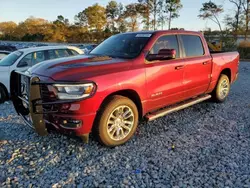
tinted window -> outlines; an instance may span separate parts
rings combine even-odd
[[[139,55],[141,51],[145,46],[150,38],[151,38],[151,34],[145,34],[147,33],[139,34],[130,33],[128,34],[123,34],[115,35],[109,38],[103,42],[91,51],[90,54],[95,55],[100,55],[113,57],[126,58],[134,58]]]
[[[37,51],[39,52],[35,52],[34,57],[33,65],[34,64],[36,64],[46,60],[45,57],[44,51]]]
[[[16,61],[23,53],[24,52],[16,51],[14,52],[13,52],[7,56],[3,58],[0,62],[0,66],[9,66],[13,65]]]
[[[186,55],[186,57],[191,57],[200,56],[204,55],[204,50],[202,42],[199,36],[185,35],[181,35],[181,36],[183,43]]]
[[[74,50],[71,49],[70,51],[71,51],[73,55],[79,55],[79,53]]]
[[[66,49],[57,49],[59,50],[55,50],[55,54],[59,57],[66,57],[70,56],[70,55]]]
[[[32,66],[32,62],[33,56],[34,53],[30,53],[28,54],[22,58],[18,65],[19,67],[22,66],[27,65],[28,66]]]
[[[54,59],[58,58],[58,57],[55,52],[55,50],[48,50],[49,58],[50,59]]]
[[[161,49],[175,49],[176,51],[176,58],[179,58],[180,57],[178,41],[177,42],[177,37],[174,35],[166,35],[168,36],[163,36],[158,39],[150,51],[150,54],[158,54]]]

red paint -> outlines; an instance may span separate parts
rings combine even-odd
[[[115,92],[123,90],[131,90],[138,94],[141,101],[143,111],[143,115],[162,107],[202,94],[211,92],[215,87],[218,79],[221,73],[225,68],[231,70],[231,81],[233,82],[238,72],[239,53],[235,52],[214,54],[210,55],[206,42],[202,34],[197,32],[179,31],[156,31],[153,35],[139,56],[133,60],[113,59],[116,63],[111,63],[100,65],[96,65],[92,62],[85,66],[69,67],[61,65],[70,65],[79,64],[87,61],[88,56],[83,56],[79,58],[58,60],[35,67],[32,72],[36,75],[46,76],[55,81],[94,81],[97,85],[97,90],[94,96],[88,99],[77,102],[74,104],[80,104],[79,110],[67,115],[53,115],[62,118],[66,116],[75,119],[79,119],[83,121],[83,126],[74,132],[78,135],[85,134],[91,131],[97,113],[104,99]],[[161,61],[155,61],[152,63],[147,62],[144,53],[151,49],[156,40],[162,35],[175,34],[197,35],[201,37],[205,52],[204,56],[200,57],[187,58]]]

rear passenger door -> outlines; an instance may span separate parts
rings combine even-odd
[[[209,86],[210,82],[212,66],[212,62],[210,54],[206,54],[204,46],[205,43],[203,43],[199,35],[179,35],[180,40],[182,45],[182,47],[185,63],[183,82],[185,92],[184,94],[186,99],[202,94],[206,92]]]

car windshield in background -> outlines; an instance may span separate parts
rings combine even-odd
[[[16,52],[13,52],[7,56],[3,58],[0,62],[0,66],[10,66],[14,64],[17,59],[21,56],[23,52],[18,51],[14,51]]]
[[[137,57],[145,46],[149,40],[152,34],[138,34],[131,33],[127,34],[122,34],[113,36],[103,42],[90,52],[90,55],[103,55],[112,57],[125,58],[129,58],[128,59]]]

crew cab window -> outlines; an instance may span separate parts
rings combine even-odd
[[[199,36],[189,35],[181,35],[181,37],[183,44],[186,56],[186,57],[190,57],[203,56],[204,54],[204,50],[202,42]]]
[[[176,51],[176,58],[180,58],[179,47],[176,35],[166,35],[168,36],[163,36],[161,37],[157,40],[152,48],[149,53],[152,54],[158,54],[161,49],[175,49]]]
[[[36,64],[46,60],[45,56],[44,51],[39,51],[34,53],[34,57],[33,64]]]

